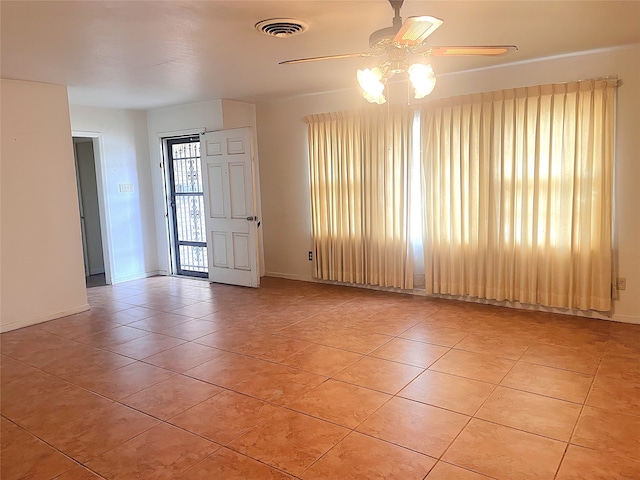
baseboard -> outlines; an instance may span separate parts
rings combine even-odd
[[[593,310],[581,310],[564,308],[547,306],[539,304],[530,304],[513,301],[504,300],[500,301],[496,300],[476,297],[441,294],[427,294],[423,291],[419,291],[415,294],[433,298],[443,298],[443,299],[460,301],[522,310],[542,312],[604,320],[612,320],[611,314],[607,312],[601,312]]]
[[[640,324],[640,317],[638,316],[619,314],[614,313],[612,317],[612,320],[619,322],[634,324]]]
[[[48,321],[87,311],[91,308],[88,303],[83,305],[67,310],[43,316],[30,319],[21,320],[0,326],[0,333],[3,333],[17,329],[26,327]]]
[[[122,277],[112,277],[112,283],[113,285],[126,282],[147,278],[160,275],[166,275],[161,270],[155,270],[157,271],[148,272]]]
[[[275,272],[270,272],[266,271],[264,276],[268,277],[272,277],[292,280],[312,282],[313,283],[319,283],[317,280],[311,277],[305,276]]]
[[[604,312],[565,309],[540,305],[525,304],[518,302],[500,301],[488,299],[464,296],[458,296],[439,294],[431,294],[427,295],[423,289],[405,290],[394,288],[388,288],[362,284],[357,284],[329,281],[295,275],[273,272],[268,272],[265,276],[287,279],[334,285],[405,294],[467,302],[525,310],[552,313],[613,321],[636,324],[640,324],[640,318],[636,316],[611,314]]]

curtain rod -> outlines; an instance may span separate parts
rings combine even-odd
[[[617,74],[611,76],[601,77],[582,79],[578,80],[578,82],[591,81],[615,81],[616,83],[616,87],[620,87],[622,84],[622,79],[618,78]],[[572,83],[574,82],[562,82],[559,84],[565,84]]]

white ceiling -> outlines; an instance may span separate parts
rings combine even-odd
[[[360,58],[291,65],[277,65],[280,61],[294,58],[368,51],[368,37],[371,32],[391,25],[393,11],[386,0],[270,1],[219,0],[189,1],[11,1],[1,0],[1,77],[69,85],[70,103],[109,107],[143,109],[222,98],[255,102],[270,101],[283,97],[349,88],[356,86],[355,70],[375,64],[375,59]],[[487,67],[536,58],[636,43],[640,43],[640,0],[614,1],[430,1],[406,0],[401,16],[430,15],[444,19],[445,23],[428,40],[433,45],[516,44],[519,52],[502,57],[434,58],[432,64],[437,74]],[[291,17],[309,22],[311,28],[304,34],[284,39],[266,36],[253,29],[258,21],[277,17]]]

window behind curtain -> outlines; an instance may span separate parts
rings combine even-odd
[[[315,277],[327,280],[413,289],[413,272],[420,279],[424,271],[426,292],[476,297],[578,309],[610,310],[612,199],[615,81],[591,81],[516,89],[437,100],[416,111],[404,107],[308,116]]]
[[[407,289],[413,288],[413,274],[412,255],[409,245],[409,199],[410,195],[409,170],[413,112],[406,109],[384,109],[316,115],[305,118],[308,124],[311,184],[312,226],[315,256],[314,275],[320,279]]]
[[[588,81],[509,90],[447,99],[423,108],[421,133],[423,178],[423,207],[425,212],[424,249],[427,293],[462,295],[578,309],[610,310],[613,143],[614,111],[616,81]]]

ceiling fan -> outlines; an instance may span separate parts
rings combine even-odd
[[[435,86],[435,76],[430,65],[415,64],[409,65],[409,55],[414,54],[426,57],[463,56],[499,56],[517,50],[516,45],[452,46],[431,46],[426,44],[427,39],[444,21],[431,16],[419,16],[409,17],[403,22],[399,12],[405,0],[388,0],[395,13],[392,26],[375,31],[369,37],[370,52],[333,55],[303,58],[284,61],[279,64],[292,64],[346,58],[386,56],[385,62],[371,69],[358,70],[358,79],[366,99],[373,103],[384,103],[386,100],[382,94],[386,81],[395,74],[407,71],[416,91],[416,98],[422,98],[430,93]]]

